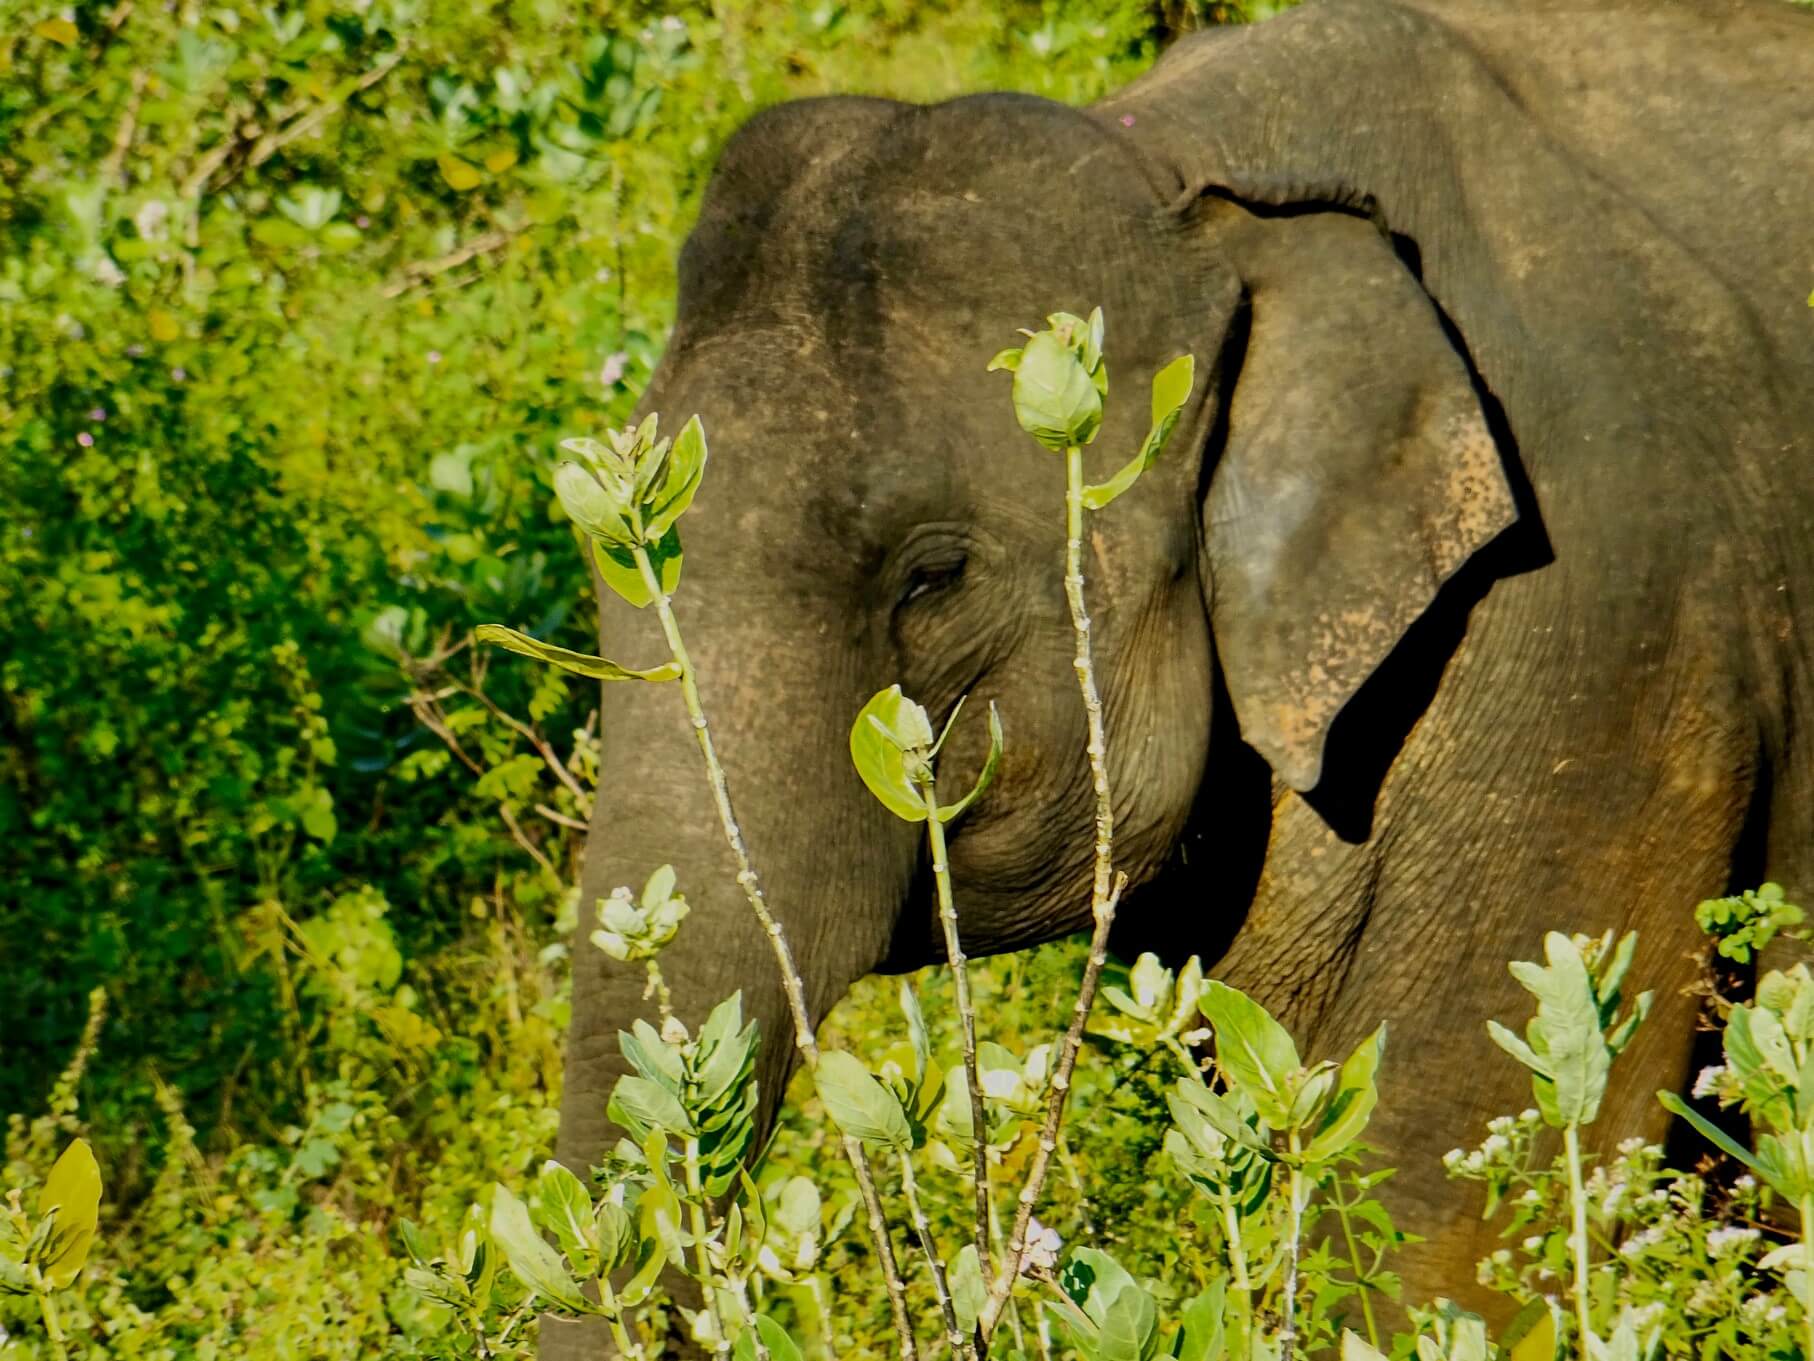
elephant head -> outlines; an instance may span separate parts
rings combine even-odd
[[[804,973],[816,1018],[863,972],[918,967],[942,954],[920,839],[867,796],[847,757],[848,724],[869,695],[895,681],[940,719],[972,696],[939,771],[954,797],[970,786],[985,751],[984,703],[1000,707],[1007,747],[994,788],[952,828],[950,851],[965,949],[978,955],[1047,940],[1088,923],[1092,802],[1063,585],[1063,467],[1017,428],[1005,379],[985,362],[1046,312],[1104,307],[1111,386],[1104,429],[1087,454],[1096,480],[1133,452],[1147,424],[1146,380],[1180,352],[1195,355],[1198,381],[1165,455],[1132,492],[1090,522],[1084,560],[1116,796],[1116,862],[1138,886],[1161,870],[1201,806],[1247,798],[1265,819],[1271,781],[1249,753],[1238,774],[1211,750],[1257,751],[1279,784],[1304,792],[1320,785],[1331,724],[1464,563],[1515,518],[1514,499],[1466,363],[1386,234],[1352,211],[1265,213],[1223,196],[1181,195],[1177,174],[1111,118],[1017,96],[979,96],[932,107],[836,98],[783,106],[754,120],[725,150],[682,258],[678,324],[643,404],[672,423],[702,417],[714,459],[688,520],[685,578],[677,603],[748,841]],[[765,1027],[764,1110],[774,1109],[792,1056],[777,970],[737,888],[677,694],[647,685],[611,695],[583,901],[673,862],[696,909],[663,964],[687,1021],[736,988]],[[600,1154],[618,1030],[642,1010],[640,974],[580,952],[561,1151],[577,1167]],[[660,646],[653,622],[606,598],[606,653],[636,663]],[[1227,935],[1245,904],[1203,906],[1202,936]]]
[[[863,972],[929,963],[940,951],[918,838],[867,798],[847,759],[843,734],[866,697],[893,681],[942,717],[966,694],[1001,708],[1008,746],[994,790],[956,826],[950,845],[966,950],[986,954],[1053,938],[1087,922],[1091,802],[1060,571],[1062,470],[1016,427],[1003,379],[984,366],[1020,325],[1052,310],[1105,307],[1112,384],[1105,428],[1090,452],[1105,474],[1141,437],[1145,378],[1181,351],[1196,355],[1200,378],[1165,457],[1132,494],[1092,521],[1085,563],[1117,799],[1117,863],[1139,884],[1159,871],[1204,797],[1227,804],[1209,750],[1246,744],[1298,792],[1319,786],[1331,724],[1463,563],[1515,517],[1513,497],[1464,361],[1386,235],[1352,212],[1262,214],[1223,197],[1179,197],[1173,173],[1106,119],[1023,96],[982,96],[929,107],[840,98],[784,106],[754,120],[726,149],[682,258],[678,324],[643,405],[675,422],[700,414],[716,456],[689,520],[686,587],[678,602],[749,841],[804,971],[816,1016]],[[654,686],[611,705],[583,900],[672,861],[698,908],[666,965],[687,1017],[738,987],[769,1037],[762,1079],[766,1110],[778,1099],[790,1055],[780,981],[735,885],[676,697]],[[562,1152],[580,1164],[598,1154],[618,1029],[638,1012],[640,981],[587,952],[579,960]],[[974,778],[985,741],[980,717],[960,727],[940,772],[958,790]],[[612,656],[655,645],[652,624],[619,607],[604,614]]]

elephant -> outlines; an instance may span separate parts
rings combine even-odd
[[[1690,1079],[1703,951],[1691,904],[1764,879],[1814,888],[1814,327],[1809,209],[1814,200],[1814,15],[1771,0],[1496,4],[1443,0],[1313,0],[1264,23],[1185,36],[1133,83],[1086,109],[1004,92],[924,105],[841,95],[782,104],[754,117],[723,149],[680,259],[677,322],[640,410],[703,420],[714,458],[687,521],[686,581],[676,601],[744,830],[820,1018],[858,977],[944,958],[921,836],[869,798],[849,764],[845,734],[865,699],[896,681],[940,721],[971,697],[938,771],[955,798],[985,758],[984,703],[1000,709],[1007,747],[991,791],[951,828],[949,858],[967,953],[1010,952],[1089,924],[1093,805],[1061,578],[1063,472],[1019,427],[992,356],[1046,313],[1104,307],[1112,390],[1088,471],[1099,479],[1140,443],[1146,376],[1188,351],[1199,378],[1163,458],[1088,529],[1084,564],[1109,741],[1118,869],[1130,877],[1114,948],[1188,956],[1272,1009],[1315,1055],[1340,1055],[1384,1018],[1392,1034],[1369,1136],[1402,1171],[1385,1189],[1401,1224],[1429,1238],[1404,1267],[1407,1298],[1463,1291],[1492,1232],[1457,1210],[1439,1155],[1530,1102],[1528,1074],[1493,1050],[1482,1022],[1529,1014],[1505,962],[1537,951],[1544,929],[1641,931],[1640,972],[1657,997],[1600,1119],[1605,1135],[1666,1135],[1654,1092]],[[737,989],[766,1037],[758,1070],[766,1122],[795,1060],[781,985],[766,941],[744,905],[673,686],[614,687],[581,902],[673,863],[694,910],[662,964],[685,1020]],[[578,1169],[601,1157],[620,1029],[644,1010],[642,973],[579,950],[557,1154]],[[599,630],[606,655],[638,658],[660,645],[652,620],[606,597]],[[593,1354],[584,1329],[547,1327],[546,1356]]]

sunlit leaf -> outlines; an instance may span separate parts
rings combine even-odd
[[[50,1170],[39,1196],[39,1213],[44,1218],[55,1217],[50,1239],[36,1262],[47,1285],[58,1290],[72,1283],[84,1266],[96,1235],[102,1186],[98,1165],[87,1141],[78,1137],[69,1145]]]
[[[991,701],[989,712],[990,747],[983,768],[970,791],[954,804],[940,807],[938,815],[941,823],[947,823],[959,816],[986,791],[994,781],[1003,752],[1003,737],[999,713]]]
[[[823,1052],[814,1071],[814,1084],[829,1115],[842,1132],[866,1143],[881,1144],[905,1151],[912,1147],[912,1136],[906,1116],[896,1098],[853,1056],[835,1049]]]
[[[535,1228],[525,1205],[505,1187],[498,1183],[493,1188],[489,1229],[491,1237],[523,1284],[554,1303],[574,1312],[595,1312],[597,1308],[588,1301],[567,1271],[559,1256]]]
[[[558,667],[564,671],[602,681],[622,681],[633,680],[658,682],[676,679],[681,673],[678,664],[669,662],[643,671],[625,667],[605,659],[544,643],[516,630],[499,625],[485,624],[475,630],[476,640],[499,646]]]

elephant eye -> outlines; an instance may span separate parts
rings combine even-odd
[[[934,593],[948,588],[962,579],[968,559],[962,553],[949,557],[923,561],[912,568],[897,600],[896,608],[900,609]]]

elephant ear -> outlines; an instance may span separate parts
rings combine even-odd
[[[1313,250],[1294,252],[1276,280],[1251,279],[1249,333],[1229,408],[1227,441],[1204,504],[1212,625],[1224,677],[1243,736],[1293,789],[1304,793],[1319,784],[1331,723],[1463,563],[1516,519],[1514,495],[1465,363],[1449,342],[1435,308],[1380,234],[1362,220],[1333,215]]]

